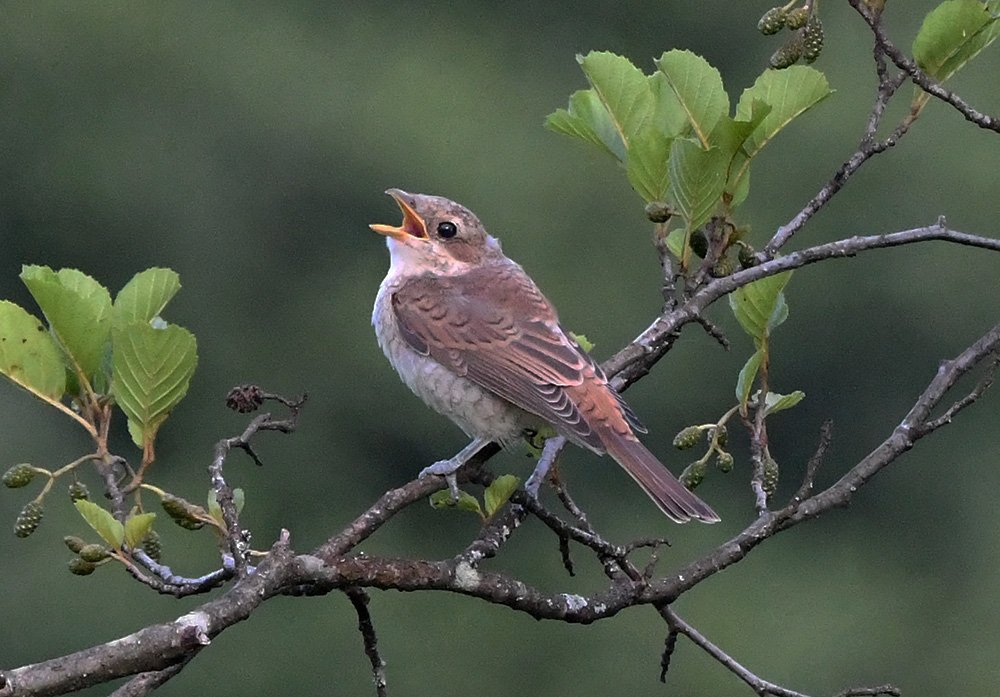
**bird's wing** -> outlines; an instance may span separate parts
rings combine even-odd
[[[606,386],[608,380],[592,359],[561,326],[551,304],[518,265],[507,263],[475,267],[462,275],[417,277],[407,281],[392,295],[392,305],[402,337],[415,349],[512,403],[553,423],[565,435],[602,453],[605,448],[599,436],[581,412],[587,405],[576,405],[572,396],[585,381],[594,380]],[[614,391],[607,387],[621,406],[621,415],[635,430],[644,430],[637,418]]]

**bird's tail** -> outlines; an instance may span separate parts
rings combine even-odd
[[[680,483],[652,453],[630,434],[626,436],[616,434],[603,439],[608,452],[634,479],[666,515],[676,522],[683,523],[693,519],[708,523],[718,522],[720,518],[709,506]]]

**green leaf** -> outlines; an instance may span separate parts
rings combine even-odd
[[[0,372],[22,388],[51,403],[61,399],[66,389],[66,371],[61,352],[50,335],[38,319],[17,305],[8,301],[0,301]]]
[[[668,168],[671,140],[655,127],[649,127],[639,132],[632,137],[627,150],[626,168],[628,177],[634,188],[647,203],[655,201],[665,201],[669,183]]]
[[[144,536],[151,528],[156,517],[156,513],[143,513],[129,516],[124,527],[124,542],[131,548],[136,548],[140,546],[141,541]]]
[[[742,409],[745,410],[753,384],[765,354],[765,350],[761,347],[750,357],[741,370],[739,374],[736,389],[736,396]]]
[[[668,250],[678,259],[682,258],[685,238],[685,231],[681,228],[675,228],[668,233],[666,240]]]
[[[792,272],[788,271],[756,281],[734,291],[729,297],[731,309],[743,328],[760,346],[767,335],[787,318],[788,310],[783,295],[783,289],[790,279]]]
[[[695,230],[709,219],[716,210],[725,186],[727,158],[718,148],[704,150],[695,142],[685,139],[677,139],[672,143],[669,164],[669,196],[685,221],[688,230]]]
[[[721,118],[710,136],[710,143],[732,157],[743,149],[745,143],[750,136],[763,122],[772,110],[770,105],[758,99],[753,101],[751,110],[746,119],[733,118],[726,115]]]
[[[680,136],[689,130],[689,124],[688,115],[675,92],[671,87],[664,73],[658,71],[648,77],[650,90],[654,101],[653,126],[661,132],[670,140]]]
[[[666,78],[696,136],[704,148],[710,147],[709,135],[714,129],[720,118],[729,113],[729,98],[725,91],[720,73],[703,58],[689,51],[675,49],[665,53],[656,63],[657,67]]]
[[[214,489],[210,489],[207,496],[208,512],[218,523],[220,527],[225,527],[225,521],[223,517],[221,506],[218,501],[217,494]],[[242,488],[237,488],[233,490],[233,500],[237,513],[241,513],[245,502],[245,494]]]
[[[127,420],[127,426],[128,432],[134,443],[141,447],[144,439],[143,433],[143,428],[141,424],[131,420]]]
[[[185,395],[197,363],[196,339],[190,332],[173,324],[161,329],[155,328],[146,322],[134,322],[123,326],[115,332],[112,360],[113,393],[117,402],[128,417],[133,440],[141,447],[153,441],[157,431],[174,407]]]
[[[744,90],[736,109],[736,121],[754,121],[755,113],[761,108],[754,103],[759,102],[770,106],[770,111],[745,141],[744,149],[751,160],[774,136],[792,120],[833,93],[824,75],[810,66],[797,65],[781,70],[769,70],[764,72],[751,87]]]
[[[520,480],[515,476],[507,474],[497,477],[484,492],[484,500],[486,513],[487,517],[491,517],[497,510],[507,502],[516,489]]]
[[[745,199],[749,190],[749,166],[752,159],[746,154],[745,145],[747,140],[771,111],[771,106],[760,100],[753,100],[749,120],[739,120],[724,115],[710,136],[711,143],[725,154],[728,160],[726,190],[730,195],[730,210],[737,208]]]
[[[609,115],[622,142],[628,147],[633,136],[651,124],[655,109],[654,99],[647,76],[626,58],[609,52],[592,52],[584,56],[577,56],[578,60],[593,89]]]
[[[177,273],[167,268],[150,268],[134,276],[116,296],[112,310],[114,327],[118,328],[132,322],[148,322],[157,317],[165,306],[181,287]]]
[[[224,525],[224,521],[221,508],[217,498],[217,492],[213,489],[209,489],[207,497],[207,508],[208,512],[220,525]]]
[[[805,393],[801,391],[796,391],[786,395],[770,392],[768,392],[765,398],[765,415],[769,415],[792,407],[799,403],[805,397]]]
[[[550,115],[546,121],[546,127],[556,132],[583,140],[599,148],[619,161],[625,161],[625,145],[620,136],[611,117],[594,90],[581,90],[571,95],[568,111],[560,109]]]
[[[787,304],[784,293],[780,292],[777,297],[774,307],[768,319],[766,327],[767,334],[770,335],[776,327],[783,323],[787,319],[789,310]]]
[[[594,349],[594,344],[583,334],[578,334],[570,331],[570,337],[582,348],[584,352],[590,353]]]
[[[434,493],[430,497],[430,502],[433,508],[456,508],[460,510],[466,510],[475,512],[482,516],[484,516],[478,500],[466,492],[461,491],[460,496],[457,502],[453,503],[450,498],[450,492],[446,489]]]
[[[747,198],[749,191],[750,176],[749,175],[749,164],[750,160],[741,155],[737,155],[731,169],[735,174],[731,174],[726,186],[730,197],[729,207],[732,212],[741,205]]]
[[[111,300],[109,292],[94,279],[75,269],[65,269],[55,272],[48,267],[25,265],[20,276],[42,310],[57,341],[65,351],[73,371],[91,383],[102,362],[110,335]]]
[[[991,11],[991,7],[977,0],[946,0],[927,15],[914,41],[912,49],[914,58],[923,71],[940,82],[944,82],[987,46],[995,40],[1000,31],[999,17]]]
[[[81,499],[73,503],[85,520],[97,533],[101,538],[116,550],[120,551],[124,540],[124,526],[107,511],[98,505],[85,499]]]

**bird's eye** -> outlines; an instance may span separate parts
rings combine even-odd
[[[454,237],[458,233],[457,227],[453,222],[445,221],[438,224],[437,231],[440,237],[446,239]]]

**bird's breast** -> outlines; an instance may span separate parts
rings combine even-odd
[[[379,345],[405,384],[430,407],[449,418],[471,437],[483,437],[506,444],[516,441],[526,428],[535,428],[538,419],[467,378],[454,372],[430,356],[417,351],[402,336],[392,305],[392,296],[400,282],[390,274],[381,285],[374,307],[372,320]]]

